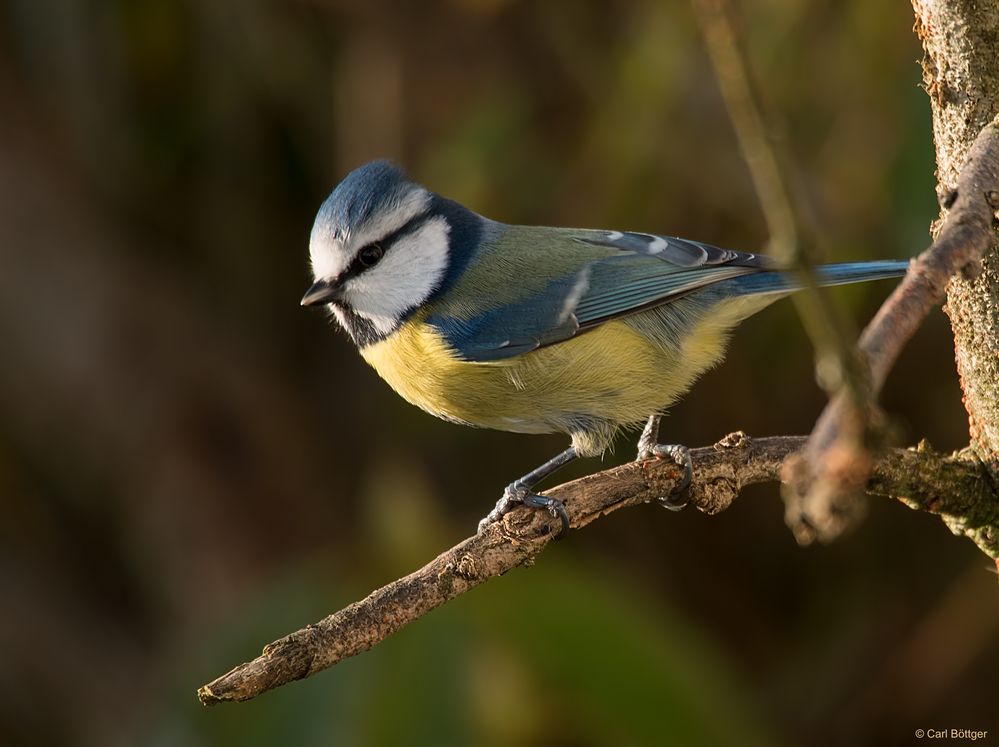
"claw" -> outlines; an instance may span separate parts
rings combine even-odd
[[[558,519],[560,523],[560,529],[553,539],[562,539],[570,527],[570,521],[563,502],[559,500],[536,494],[514,482],[505,489],[503,495],[491,512],[479,522],[478,531],[484,531],[490,524],[500,521],[505,514],[509,512],[519,504],[538,509],[546,509],[554,519]]]
[[[478,528],[480,532],[487,528],[490,524],[497,522],[517,504],[521,504],[534,508],[542,508],[548,510],[552,516],[560,521],[561,529],[553,538],[558,539],[565,535],[570,527],[569,517],[562,502],[555,499],[539,495],[533,492],[535,486],[562,466],[576,459],[577,455],[574,448],[570,447],[543,464],[531,472],[510,484],[504,491],[503,495],[491,512],[479,522]]]
[[[639,461],[654,458],[670,459],[683,468],[683,473],[680,484],[673,489],[670,494],[659,499],[659,504],[671,511],[679,511],[685,508],[689,503],[689,495],[688,491],[692,480],[692,462],[689,449],[681,445],[654,444],[649,446],[643,446],[639,452]]]
[[[531,507],[548,510],[552,517],[560,521],[560,529],[558,533],[554,535],[553,539],[557,540],[563,538],[570,528],[570,523],[568,515],[563,502],[552,498],[532,493],[527,493],[522,499],[524,504]]]

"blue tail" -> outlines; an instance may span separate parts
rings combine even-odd
[[[881,261],[858,262],[824,265],[816,268],[821,285],[837,285],[876,280],[902,276],[908,270],[909,260],[883,260]],[[773,272],[766,272],[757,274],[743,276],[727,281],[730,291],[737,295],[750,295],[772,293],[785,293],[799,290],[802,286],[791,273]]]

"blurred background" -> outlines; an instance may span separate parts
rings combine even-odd
[[[766,242],[763,223],[689,5],[651,0],[528,3],[521,0],[145,0],[0,0],[0,644],[0,743],[15,745],[344,745],[909,744],[916,728],[998,729],[999,603],[988,559],[933,518],[887,502],[871,502],[867,523],[831,546],[799,549],[784,526],[777,486],[759,486],[718,517],[643,508],[620,512],[550,548],[536,566],[491,582],[330,671],[244,704],[202,708],[194,690],[273,640],[414,569],[470,533],[507,483],[564,447],[563,439],[476,431],[436,421],[394,396],[323,316],[297,305],[308,283],[307,242],[314,211],[346,171],[373,157],[391,157],[430,187],[498,220],[653,231],[754,251]],[[821,251],[831,260],[910,256],[923,248],[937,210],[930,124],[908,4],[841,0],[764,0],[743,7],[742,24],[749,53],[814,210]],[[664,437],[696,447],[739,428],[756,435],[808,432],[824,402],[813,378],[811,349],[789,304],[779,304],[743,325],[723,366],[707,375],[664,423]],[[906,350],[882,398],[905,444],[926,436],[940,450],[964,446],[966,427],[946,320],[938,311]],[[847,314],[862,326],[892,286],[878,283],[835,291]],[[633,435],[604,460],[583,463],[565,478],[632,458]]]

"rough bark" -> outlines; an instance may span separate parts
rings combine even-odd
[[[924,46],[925,55],[922,63],[924,83],[931,105],[938,178],[945,215],[958,180],[959,171],[979,130],[999,113],[999,3],[976,0],[913,0],[916,32]],[[971,272],[950,281],[945,309],[954,331],[956,362],[968,415],[971,444],[977,456],[989,465],[993,478],[999,477],[999,254],[994,243],[983,259],[980,272]]]

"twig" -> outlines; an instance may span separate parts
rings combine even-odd
[[[807,291],[792,298],[816,352],[818,382],[830,394],[846,386],[857,404],[866,403],[866,383],[853,349],[853,333],[825,290],[819,286],[813,259],[801,237],[809,211],[801,204],[800,194],[791,190],[792,179],[769,131],[760,96],[757,91],[747,57],[740,43],[729,0],[693,0],[718,83],[744,158],[747,164],[769,233],[769,250],[784,267],[798,275]]]
[[[958,271],[973,277],[979,270],[982,256],[992,245],[996,237],[993,227],[999,205],[999,121],[999,116],[981,131],[971,148],[955,189],[942,198],[944,208],[949,210],[935,241],[913,261],[906,276],[885,302],[861,335],[858,348],[869,364],[872,396],[879,393],[900,352],[930,311],[944,299],[948,282]],[[840,506],[834,498],[849,493],[865,483],[870,473],[870,459],[860,457],[844,434],[852,430],[850,407],[841,394],[829,403],[818,420],[802,456],[789,462],[785,480],[790,483],[795,499],[788,502],[788,519],[800,542],[806,543],[815,538],[827,539],[837,534],[841,525]]]
[[[447,550],[418,571],[389,584],[335,614],[266,646],[260,657],[239,666],[197,691],[202,704],[247,700],[290,681],[305,678],[344,659],[367,650],[397,630],[483,582],[519,566],[531,564],[551,541],[551,518],[545,512],[517,508],[501,522]],[[877,464],[871,492],[888,495],[905,494],[910,505],[941,513],[956,505],[966,517],[951,526],[979,540],[979,535],[997,537],[996,501],[975,462],[923,451],[894,451]],[[690,490],[692,504],[711,515],[727,508],[745,485],[777,479],[783,459],[804,444],[804,437],[781,437],[753,439],[736,432],[712,447],[693,449],[694,477]],[[553,488],[548,494],[565,502],[573,527],[580,527],[623,507],[647,503],[668,494],[681,477],[676,465],[666,459],[627,464]],[[915,479],[926,471],[927,480]]]

